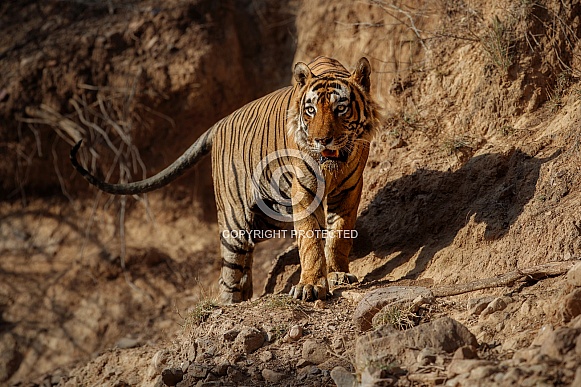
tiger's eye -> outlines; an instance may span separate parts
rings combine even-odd
[[[337,105],[336,111],[337,113],[342,114],[348,111],[348,106],[346,105],[339,105],[338,107]]]
[[[305,108],[305,112],[310,116],[314,116],[314,115],[316,111],[315,107],[311,106],[309,106]]]

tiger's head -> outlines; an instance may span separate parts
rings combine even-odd
[[[319,57],[309,64],[298,62],[294,68],[294,76],[300,91],[289,112],[289,133],[293,136],[298,148],[308,153],[326,168],[335,169],[345,162],[359,146],[368,146],[370,141],[379,122],[378,110],[370,95],[370,64],[366,58],[361,58],[351,74],[337,61],[329,58]]]

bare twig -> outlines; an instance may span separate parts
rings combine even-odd
[[[470,283],[453,285],[439,286],[432,289],[434,296],[441,297],[452,296],[479,290],[496,287],[511,286],[516,282],[527,278],[540,279],[545,277],[556,276],[564,274],[574,265],[580,261],[574,260],[559,261],[535,266],[523,269],[519,269],[500,275],[471,282]]]

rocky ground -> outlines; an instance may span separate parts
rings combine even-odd
[[[1,3],[0,76],[0,302],[0,384],[23,386],[76,385],[146,386],[273,385],[526,386],[581,385],[581,181],[580,3],[545,0],[536,2],[446,1],[231,1],[26,1]],[[362,55],[371,60],[372,90],[384,113],[383,125],[371,146],[350,269],[361,283],[335,289],[327,301],[302,304],[283,295],[297,279],[298,259],[291,240],[272,240],[259,247],[254,266],[255,300],[232,306],[220,306],[214,301],[220,261],[209,165],[204,163],[169,188],[138,198],[114,198],[94,192],[69,168],[68,152],[72,143],[84,137],[83,160],[96,173],[115,181],[141,178],[161,170],[214,122],[248,101],[289,83],[291,65],[321,55],[334,56],[350,69]]]

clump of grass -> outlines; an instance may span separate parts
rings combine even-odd
[[[470,144],[471,142],[469,137],[461,135],[462,136],[457,136],[451,137],[445,140],[442,145],[442,149],[446,152],[447,155],[451,155],[456,153],[456,152],[467,148],[471,148]]]
[[[500,133],[504,136],[506,137],[510,136],[516,132],[516,129],[513,127],[509,125],[503,125],[500,129]]]
[[[275,341],[283,338],[289,330],[290,328],[291,327],[287,324],[282,323],[277,325],[276,325],[270,329],[270,332],[272,336],[272,341]]]
[[[188,314],[185,319],[186,321],[185,326],[197,326],[206,321],[213,311],[214,309],[218,307],[218,303],[213,299],[209,298],[205,298],[200,300]]]
[[[483,37],[481,37],[481,43],[483,48],[489,55],[493,65],[499,70],[502,75],[507,75],[509,67],[512,65],[513,61],[512,52],[514,45],[514,34],[512,30],[496,16],[495,16]]]
[[[420,317],[412,311],[412,305],[393,305],[382,309],[379,313],[374,316],[373,321],[374,327],[377,327],[387,325],[399,330],[406,330],[415,326]]]
[[[549,100],[548,101],[548,105],[553,113],[554,112],[560,109],[564,104],[564,97],[568,88],[572,82],[572,76],[571,71],[566,70],[560,73],[557,77],[554,88],[548,93]]]

